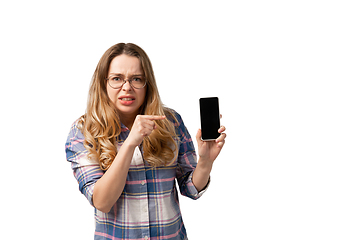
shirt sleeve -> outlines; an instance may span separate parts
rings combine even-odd
[[[197,165],[197,158],[193,142],[189,133],[182,120],[181,116],[179,114],[175,114],[178,121],[177,128],[177,132],[179,139],[179,143],[178,162],[177,166],[176,175],[181,194],[188,197],[192,199],[197,199],[202,196],[207,189],[209,185],[210,179],[204,190],[199,193],[193,183],[192,179],[193,173]]]
[[[94,206],[92,199],[93,191],[95,183],[102,177],[104,173],[101,169],[98,161],[91,159],[87,157],[88,152],[84,146],[84,137],[80,130],[78,129],[77,124],[77,120],[72,126],[66,142],[65,149],[66,153],[67,161],[71,163],[71,167],[73,171],[75,177],[79,185],[79,189],[82,194],[84,194],[92,206]]]

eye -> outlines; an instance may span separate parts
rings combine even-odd
[[[111,80],[114,81],[121,81],[121,78],[119,77],[112,77]]]
[[[141,82],[143,80],[140,78],[136,77],[132,79],[134,80],[133,81],[137,82]]]

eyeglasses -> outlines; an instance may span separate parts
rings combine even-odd
[[[126,80],[123,76],[115,75],[117,76],[111,76],[108,78],[107,78],[109,86],[115,89],[119,89],[128,81],[131,86],[136,89],[140,89],[145,87],[146,85],[146,81],[144,77],[142,76],[133,76],[129,79]]]

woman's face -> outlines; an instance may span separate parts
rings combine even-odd
[[[133,88],[127,80],[126,82],[121,88],[117,89],[112,88],[107,82],[107,93],[111,101],[113,102],[120,113],[120,118],[128,119],[135,118],[139,113],[140,108],[144,102],[146,91],[147,86],[139,89]],[[108,77],[116,75],[126,80],[131,79],[135,76],[144,76],[140,61],[137,57],[130,56],[123,54],[114,58],[111,62],[109,68]]]

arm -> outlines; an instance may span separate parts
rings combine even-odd
[[[73,171],[74,176],[79,184],[79,188],[80,192],[84,195],[92,206],[93,206],[92,196],[95,183],[99,180],[104,173],[101,169],[98,161],[94,159],[89,159],[87,155],[88,153],[84,146],[84,137],[79,128],[78,127],[78,121],[74,122],[71,129],[66,142],[65,147],[67,161],[71,163],[71,167]]]
[[[144,137],[150,135],[152,131],[156,128],[156,126],[153,120],[158,120],[165,119],[165,116],[160,116],[138,115],[135,120],[129,136],[124,142],[117,154],[112,164],[102,177],[97,181],[94,187],[93,200],[94,206],[99,210],[106,213],[110,211],[112,207],[121,195],[125,186],[129,168],[135,148],[142,143]]]
[[[226,135],[224,132],[226,127],[222,126],[219,130],[220,135],[219,138],[214,141],[201,141],[201,130],[199,129],[197,133],[196,137],[198,144],[199,158],[197,166],[194,171],[192,181],[198,191],[200,191],[204,189],[209,181],[210,173],[211,172],[213,163],[219,154],[225,142]]]
[[[134,151],[136,147],[129,144],[126,140],[118,152],[112,164],[102,177],[97,181],[94,187],[93,198],[93,203],[96,208],[101,211],[106,213],[109,212],[114,204],[121,195],[123,191],[125,185],[128,172]]]
[[[179,151],[177,169],[177,178],[181,194],[192,199],[198,199],[204,192],[204,190],[209,182],[209,178],[213,163],[224,144],[224,140],[226,136],[224,132],[226,127],[221,127],[219,131],[221,135],[217,140],[210,142],[201,141],[201,130],[199,130],[196,136],[198,142],[199,158],[196,162],[196,154],[192,139],[182,120],[181,116],[177,113],[176,117],[178,122],[176,125],[177,133],[179,137]]]

